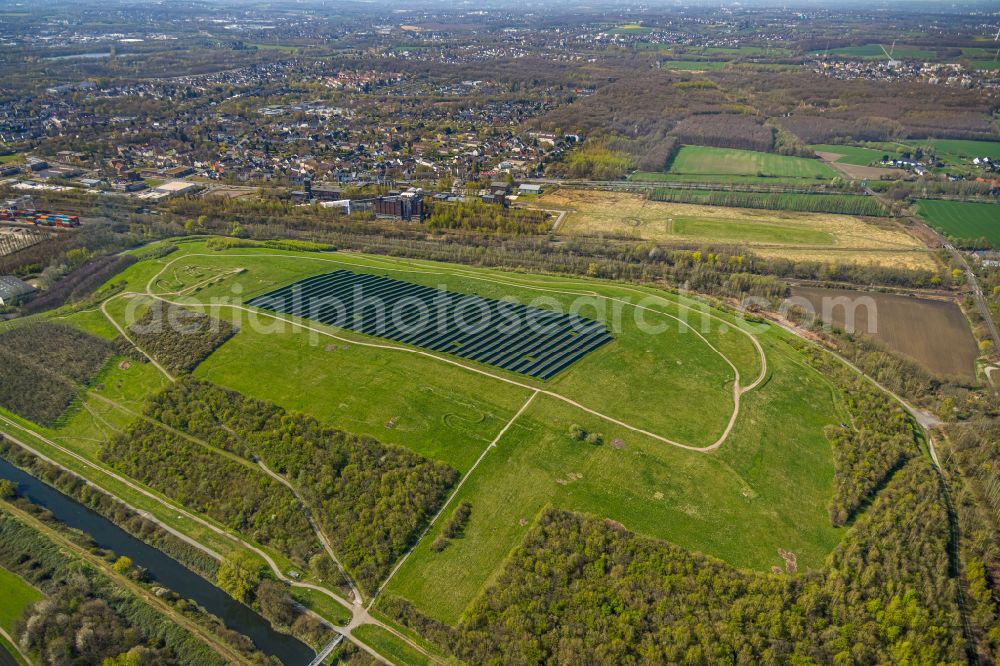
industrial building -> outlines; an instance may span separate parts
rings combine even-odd
[[[0,306],[12,306],[20,304],[33,297],[36,292],[35,288],[23,281],[13,276],[0,276]]]

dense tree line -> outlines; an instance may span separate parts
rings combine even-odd
[[[431,205],[431,212],[425,223],[429,229],[459,229],[484,233],[498,233],[510,235],[530,234],[534,235],[547,232],[551,224],[548,213],[540,210],[521,208],[509,208],[475,199],[470,201],[450,203],[435,203]]]
[[[458,478],[458,472],[443,463],[429,461],[401,447],[385,445],[369,437],[357,436],[325,426],[309,415],[288,412],[271,403],[259,401],[188,376],[151,399],[147,414],[163,423],[198,436],[219,447],[246,457],[259,456],[272,470],[284,475],[295,485],[330,538],[341,561],[362,588],[373,591],[399,556],[410,546]]]
[[[913,459],[899,471],[831,555],[823,570],[796,574],[769,574],[738,570],[712,558],[631,533],[614,522],[553,509],[546,511],[493,583],[474,603],[456,629],[420,615],[407,601],[391,600],[383,608],[471,664],[587,663],[592,664],[731,664],[794,663],[890,664],[909,663],[961,664],[965,659],[953,579],[949,575],[947,514],[937,477],[925,459]]]
[[[867,380],[859,376],[842,363],[816,346],[797,340],[790,341],[810,363],[824,375],[836,381],[840,385],[851,422],[828,426],[826,432],[832,444],[835,469],[834,494],[830,508],[831,522],[836,526],[845,525],[864,506],[872,500],[879,489],[894,472],[912,457],[919,454],[920,438],[919,429],[901,405],[890,400]]]
[[[835,468],[834,496],[830,508],[831,521],[836,526],[843,526],[867,502],[873,498],[881,484],[908,459],[919,452],[916,431],[913,423],[900,406],[887,400],[885,396],[861,379],[856,379],[853,386],[844,393],[854,423],[828,427],[827,434],[832,443]]]
[[[671,188],[657,188],[649,192],[648,198],[652,201],[687,203],[742,208],[801,211],[870,216],[885,216],[889,213],[877,198],[868,196],[845,194],[817,194],[771,193]]]
[[[950,436],[937,442],[945,448],[940,453],[951,495],[960,547],[959,554],[967,619],[977,650],[979,663],[989,666],[1000,663],[1000,541],[997,537],[997,517],[1000,513],[1000,480],[996,471],[1000,466],[1000,429],[994,418],[972,421],[947,428]]]
[[[208,666],[226,663],[215,652],[196,639],[188,632],[148,606],[132,594],[88,567],[81,567],[78,561],[39,533],[0,511],[0,566],[19,575],[45,593],[46,598],[30,606],[15,625],[13,634],[20,643],[38,654],[45,665],[60,666],[67,664],[99,664],[106,658],[114,658],[133,650],[157,666]],[[22,500],[21,507],[29,511],[32,507]]]
[[[53,425],[77,397],[84,386],[90,383],[114,352],[114,346],[109,342],[65,325],[46,322],[34,322],[29,324],[18,326],[0,335],[0,366],[3,370],[3,378],[0,382],[0,405],[32,421],[45,425]]]
[[[666,171],[678,151],[680,144],[674,136],[666,136],[661,139],[649,142],[645,142],[649,148],[639,157],[637,165],[638,170],[651,172]]]
[[[671,133],[681,144],[687,144],[769,152],[773,151],[775,144],[774,129],[763,124],[757,117],[741,114],[700,114],[687,117],[676,124]]]
[[[129,326],[129,335],[141,349],[150,354],[170,372],[176,374],[191,372],[206,358],[234,334],[237,330],[233,323],[157,300],[149,308],[143,317]]]
[[[580,147],[566,153],[562,160],[551,163],[545,171],[549,175],[580,179],[607,180],[621,180],[635,168],[635,161],[631,155],[615,148],[607,139],[590,139]]]
[[[140,419],[105,444],[100,454],[101,460],[117,470],[158,490],[186,507],[209,516],[259,543],[273,547],[302,567],[318,548],[315,536],[299,503],[287,488],[253,466],[240,464],[146,420]]]
[[[164,529],[131,509],[117,499],[94,486],[75,474],[41,459],[0,435],[0,457],[98,513],[142,541],[162,551],[208,580],[215,580],[218,564],[214,558]]]

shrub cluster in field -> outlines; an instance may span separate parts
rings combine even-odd
[[[13,634],[32,651],[38,653],[46,664],[100,664],[106,659],[114,659],[132,650],[133,661],[121,660],[112,663],[147,663],[164,665],[221,665],[227,663],[212,650],[165,616],[153,610],[133,594],[87,567],[36,531],[0,511],[0,566],[19,575],[46,593],[46,598],[30,606],[14,627]],[[221,635],[233,633],[221,626],[212,628]]]
[[[151,399],[147,413],[157,420],[212,442],[217,446],[246,457],[258,456],[273,470],[284,475],[297,487],[331,540],[340,560],[363,588],[372,591],[391,568],[394,561],[412,544],[459,476],[456,470],[443,463],[430,461],[401,447],[385,445],[369,437],[357,436],[325,426],[309,415],[289,413],[274,404],[249,398],[188,376]]]
[[[233,324],[201,313],[156,301],[143,316],[129,327],[129,335],[137,345],[151,355],[169,371],[176,374],[190,372],[216,349],[232,336],[237,330]]]
[[[660,541],[632,534],[616,523],[559,510],[548,509],[509,560],[497,579],[472,605],[459,628],[449,627],[423,616],[404,600],[388,599],[383,608],[469,663],[712,664],[803,663],[965,663],[954,583],[949,577],[947,512],[938,479],[926,460],[913,460],[900,471],[830,557],[824,571],[776,575],[737,570],[718,561]]]
[[[98,373],[114,352],[114,346],[109,342],[65,325],[41,322],[20,326],[0,335],[0,366],[3,376],[0,386],[0,405],[25,418],[44,425],[51,425],[59,418],[81,391]]]
[[[234,461],[146,420],[138,419],[123,433],[112,438],[101,451],[101,459],[116,469],[158,490],[174,500],[196,511],[204,513],[260,543],[274,547],[301,566],[317,548],[316,538],[298,501],[288,489],[257,468]]]
[[[501,206],[488,204],[478,199],[464,202],[433,204],[430,215],[426,221],[427,227],[433,229],[439,228],[472,230],[508,234],[537,234],[546,232],[550,224],[548,214],[542,210],[505,208]]]
[[[867,196],[843,194],[800,194],[747,192],[718,190],[711,191],[675,188],[656,188],[649,193],[650,201],[698,204],[742,208],[812,212],[873,216],[885,216],[888,212],[876,198]]]
[[[444,550],[450,542],[450,540],[464,536],[465,527],[471,515],[472,509],[471,503],[464,499],[455,510],[443,527],[441,532],[432,544],[432,548],[436,553]]]

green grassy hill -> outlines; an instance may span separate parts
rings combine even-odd
[[[835,471],[825,427],[845,421],[840,393],[804,361],[783,330],[764,324],[751,325],[695,299],[657,289],[591,279],[536,275],[340,252],[300,252],[253,247],[218,250],[201,241],[178,241],[180,250],[163,258],[139,262],[115,279],[127,281],[126,291],[156,295],[234,322],[240,330],[194,370],[196,377],[309,414],[334,427],[396,445],[449,464],[468,477],[440,519],[390,581],[387,593],[410,601],[429,616],[453,624],[492,578],[547,506],[586,512],[614,520],[634,531],[717,557],[733,565],[763,571],[783,564],[780,550],[794,553],[801,568],[818,567],[844,534],[831,525],[828,511]],[[584,316],[605,319],[615,339],[548,382],[305,320],[282,319],[242,305],[251,297],[310,276],[342,269],[494,298],[511,298],[540,307],[574,309]],[[124,407],[137,411],[166,381],[150,363],[129,367],[115,364],[102,378],[101,401],[93,388],[67,422],[44,433],[94,460],[103,440],[130,422]],[[464,533],[439,550],[431,547],[455,507],[464,500],[472,506]],[[107,310],[119,325],[142,315],[151,295],[112,299]],[[112,335],[100,313],[82,312],[64,321],[105,336]]]

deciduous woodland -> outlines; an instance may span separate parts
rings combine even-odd
[[[149,416],[248,459],[258,457],[274,471],[287,477],[304,498],[333,543],[336,554],[359,584],[371,592],[445,499],[446,492],[457,480],[457,471],[442,463],[430,461],[405,449],[327,427],[308,415],[287,412],[273,404],[243,396],[203,381],[187,377],[154,397],[148,405]],[[255,511],[266,526],[266,518],[274,509]],[[245,483],[232,486],[246,496]],[[199,501],[210,502],[210,493]]]
[[[966,659],[948,557],[949,529],[940,483],[927,461],[917,459],[900,469],[830,558],[822,571],[805,573],[752,573],[733,569],[713,559],[634,534],[609,521],[554,509],[544,513],[493,583],[467,613],[459,627],[451,628],[421,616],[410,604],[397,600],[386,603],[388,613],[448,646],[455,655],[471,663],[595,663],[599,664],[916,663],[961,664]]]
[[[116,469],[158,490],[183,505],[206,514],[259,543],[274,547],[302,567],[318,549],[318,544],[298,501],[288,489],[253,465],[242,464],[220,455],[200,444],[150,421],[138,419],[124,433],[114,436],[101,450],[101,460]]]
[[[93,379],[113,354],[115,348],[111,343],[66,325],[45,322],[16,327],[0,335],[0,366],[3,370],[3,377],[0,383],[0,406],[37,423],[49,425],[55,423],[82,391]]]
[[[486,233],[498,233],[514,235],[544,233],[551,224],[548,214],[542,211],[527,209],[510,209],[473,200],[468,202],[442,203],[434,205],[426,223],[429,229],[452,229],[473,230]]]

